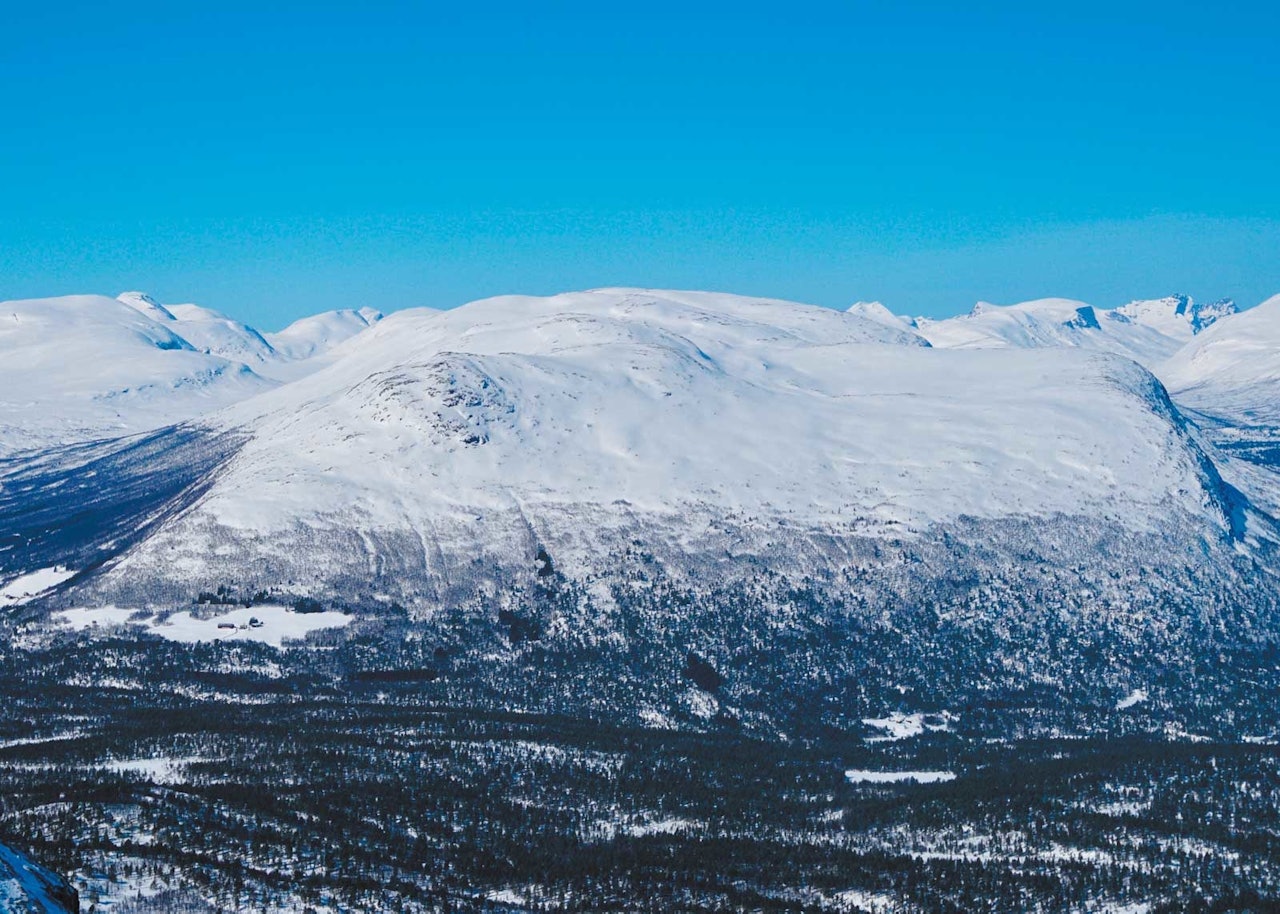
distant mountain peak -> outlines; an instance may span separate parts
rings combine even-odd
[[[1190,315],[1193,331],[1197,333],[1223,318],[1238,313],[1239,309],[1233,300],[1229,298],[1223,298],[1214,301],[1195,305]]]
[[[155,320],[166,321],[172,321],[176,318],[167,308],[147,293],[136,291],[119,293],[116,300]]]
[[[1091,306],[1086,305],[1076,309],[1075,316],[1064,323],[1064,326],[1075,329],[1086,329],[1097,330],[1101,329],[1096,310]]]
[[[1133,301],[1111,312],[1122,319],[1140,323],[1153,324],[1173,318],[1184,322],[1190,327],[1193,334],[1197,334],[1224,317],[1237,313],[1239,309],[1231,299],[1225,298],[1207,302],[1198,302],[1191,296],[1184,293],[1175,293],[1159,299]]]
[[[913,327],[912,319],[896,315],[879,301],[858,301],[846,310],[850,314],[886,326],[896,329],[907,330]]]

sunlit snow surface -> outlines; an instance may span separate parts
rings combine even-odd
[[[1236,306],[1229,301],[1199,303],[1187,296],[1171,296],[1163,299],[1136,301],[1115,309],[1098,308],[1082,301],[1054,298],[1040,299],[1002,307],[981,301],[970,313],[942,320],[921,319],[915,322],[918,331],[934,345],[943,348],[1010,348],[1021,349],[1074,348],[1118,354],[1151,368],[1170,356],[1210,325],[1236,313]]]
[[[1128,695],[1116,703],[1116,710],[1124,710],[1135,706],[1147,700],[1149,695],[1145,689],[1135,689]]]
[[[1156,368],[1158,374],[1180,401],[1211,415],[1247,425],[1280,425],[1280,294],[1255,307],[1210,327]]]
[[[953,780],[957,777],[954,772],[938,770],[904,771],[876,771],[851,769],[844,772],[846,779],[852,784],[883,784],[912,783],[923,784],[945,782]]]
[[[189,611],[177,612],[159,621],[148,613],[115,607],[74,608],[61,611],[54,615],[54,622],[78,631],[129,624],[141,625],[150,633],[178,642],[191,643],[218,641],[256,641],[280,648],[288,641],[303,640],[310,632],[346,627],[355,617],[336,611],[299,613],[285,606],[261,605],[248,608],[240,607],[205,617],[198,617]]]
[[[382,316],[374,310],[330,312],[306,318],[276,335],[265,335],[235,319],[195,305],[165,306],[136,291],[112,298],[95,294],[0,302],[0,457],[16,452],[142,432],[199,417],[318,368],[331,349],[374,324]],[[266,336],[279,340],[279,349]]]
[[[26,573],[15,578],[0,586],[0,608],[22,604],[72,578],[78,572],[62,567],[52,567]]]
[[[744,521],[831,535],[898,534],[962,518],[1093,516],[1152,532],[1167,528],[1171,508],[1220,530],[1226,523],[1204,463],[1152,376],[1126,358],[1076,350],[937,350],[912,331],[852,314],[784,302],[715,294],[618,289],[537,298],[506,297],[475,302],[447,312],[399,311],[348,342],[328,368],[217,414],[213,421],[248,438],[197,505],[121,562],[117,575],[199,578],[220,559],[264,549],[292,574],[369,574],[386,557],[377,543],[387,534],[414,537],[428,566],[434,558],[523,553],[524,546],[504,537],[559,536],[557,562],[588,562],[608,551],[605,538],[626,526],[672,538],[672,550],[687,551],[713,526]],[[308,529],[361,538],[306,568],[294,567],[290,535]]]

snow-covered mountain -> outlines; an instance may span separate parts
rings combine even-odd
[[[1157,367],[1157,372],[1173,394],[1189,407],[1216,417],[1247,425],[1280,425],[1280,294],[1257,306],[1211,326]]]
[[[893,314],[889,309],[880,302],[876,301],[868,302],[858,301],[848,309],[848,313],[893,329],[907,331],[915,329],[915,323],[912,319]]]
[[[509,297],[481,301],[447,312],[400,311],[361,336],[322,371],[221,412],[210,421],[245,441],[197,503],[133,552],[119,568],[120,575],[202,577],[226,573],[216,555],[250,566],[287,564],[287,578],[331,581],[408,561],[444,575],[477,557],[521,555],[529,539],[554,544],[564,565],[589,572],[623,540],[641,530],[670,554],[700,555],[718,548],[727,526],[749,552],[782,528],[802,539],[911,534],[968,518],[1105,517],[1135,531],[1166,530],[1173,515],[1212,538],[1231,536],[1233,520],[1213,470],[1152,376],[1129,361],[1096,352],[940,351],[913,333],[868,318],[795,304],[722,295],[617,289],[539,298]],[[366,537],[362,550],[315,547],[328,535]],[[374,544],[408,539],[416,560]],[[299,530],[314,545],[299,548]]]
[[[261,375],[277,380],[292,380],[319,366],[314,360],[325,355],[335,347],[381,320],[383,313],[371,308],[334,310],[304,317],[277,333],[263,333],[244,323],[212,309],[193,304],[162,305],[144,293],[128,292],[118,296],[119,300],[161,323],[167,323],[197,350],[247,364]]]
[[[367,307],[356,310],[346,309],[332,311],[300,319],[281,331],[266,335],[271,345],[281,356],[292,361],[306,360],[325,353],[355,335],[372,326],[383,318],[383,313]]]
[[[934,346],[945,348],[1054,348],[1067,347],[1109,352],[1129,357],[1149,367],[1169,357],[1201,331],[1238,310],[1230,300],[1200,303],[1183,294],[1160,299],[1136,301],[1115,309],[1101,309],[1080,301],[1051,298],[1004,306],[980,302],[969,314],[943,320],[916,319],[915,326]]]
[[[164,306],[176,319],[176,331],[196,349],[234,361],[242,362],[260,371],[279,360],[279,356],[261,333],[248,325],[214,310],[190,303]]]
[[[243,363],[198,350],[180,334],[177,320],[159,320],[117,300],[101,296],[70,296],[61,298],[0,302],[0,455],[84,439],[127,434],[190,419],[268,389],[272,384]]]
[[[320,365],[330,349],[376,320],[376,311],[350,319],[351,312],[332,312],[299,322],[302,326],[323,327],[302,346],[285,330],[285,347],[279,351],[256,329],[211,310],[192,305],[163,305],[143,293],[131,292],[116,299],[92,295],[0,302],[0,456],[25,450],[144,431],[195,418],[274,387],[283,378],[300,376]]]
[[[0,580],[14,595],[13,615],[68,610],[128,626],[136,608],[156,625],[203,594],[308,602],[351,619],[325,638],[381,636],[380,645],[441,645],[473,664],[464,680],[491,700],[576,712],[705,716],[722,699],[753,720],[815,725],[815,701],[832,722],[882,717],[905,677],[935,701],[972,705],[1037,684],[1044,707],[1091,707],[1103,682],[1106,709],[1156,675],[1180,696],[1200,688],[1206,643],[1217,657],[1238,657],[1251,633],[1270,630],[1278,596],[1270,574],[1272,527],[1227,481],[1160,383],[1132,359],[1079,346],[941,348],[868,306],[860,314],[716,293],[604,289],[542,298],[503,296],[445,311],[399,311],[332,349],[320,369],[186,425],[135,439],[50,451],[0,467]],[[715,700],[680,693],[681,670],[694,652],[725,672],[733,689]]]

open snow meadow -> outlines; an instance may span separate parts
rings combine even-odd
[[[2,303],[0,329],[0,519],[0,785],[0,908],[105,912],[577,910],[926,911],[1263,911],[1280,889],[1279,461],[1270,384],[1280,367],[1280,297],[1249,308],[1176,296],[1110,308],[1051,298],[928,321],[862,302],[847,311],[721,293],[601,289],[546,297],[499,297],[449,310],[323,313],[273,335],[202,307],[166,305],[140,293]]]

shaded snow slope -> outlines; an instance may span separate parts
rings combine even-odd
[[[697,553],[726,529],[795,530],[835,537],[908,533],[967,518],[1088,516],[1133,530],[1163,532],[1174,515],[1210,538],[1231,533],[1220,483],[1156,381],[1133,362],[1094,352],[935,351],[915,334],[847,313],[737,296],[621,289],[532,298],[491,298],[445,313],[398,312],[349,345],[329,368],[221,413],[217,422],[249,436],[196,505],[131,553],[117,573],[201,577],[212,555],[253,556],[257,567],[285,567],[307,541],[309,574],[374,573],[391,556],[378,537],[409,536],[426,563],[514,550],[522,540],[556,539],[562,556],[582,566],[603,562],[612,541],[635,529],[666,538],[677,552]],[[330,553],[316,532],[336,533],[343,542]]]
[[[79,901],[75,890],[61,877],[31,861],[28,857],[0,844],[0,910],[8,914],[67,914],[79,911]]]
[[[946,348],[1028,348],[1069,347],[1109,352],[1129,357],[1149,367],[1168,357],[1198,333],[1222,318],[1237,312],[1234,304],[1226,300],[1201,304],[1182,294],[1156,300],[1136,301],[1115,309],[1101,309],[1077,300],[1052,298],[1005,306],[980,303],[968,314],[940,321],[917,320],[919,331],[935,346]]]

